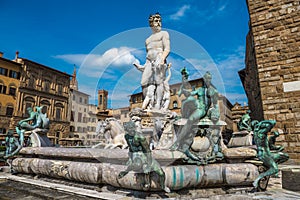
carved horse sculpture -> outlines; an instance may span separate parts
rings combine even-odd
[[[123,126],[114,118],[107,118],[105,121],[99,122],[96,133],[99,134],[103,134],[105,139],[105,143],[101,142],[100,143],[93,146],[92,148],[96,148],[100,146],[104,146],[104,149],[110,149],[119,148],[123,149],[127,147],[127,145],[126,141],[124,137],[125,136],[125,132]]]

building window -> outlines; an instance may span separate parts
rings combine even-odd
[[[57,89],[58,94],[61,95],[63,91],[63,88],[61,84],[58,84]]]
[[[4,84],[0,83],[0,93],[5,94],[6,94],[6,86]]]
[[[47,105],[43,105],[42,112],[43,114],[47,113],[48,109],[48,106]]]
[[[99,103],[101,106],[102,102],[102,95],[100,95],[99,99]]]
[[[50,88],[50,82],[49,81],[45,81],[44,83],[44,87],[43,88],[45,92],[49,92]]]
[[[82,130],[82,128],[81,127],[77,127],[77,132],[81,132]]]
[[[82,97],[79,98],[79,103],[82,103]]]
[[[16,88],[14,87],[10,87],[9,90],[9,95],[15,96],[16,92]]]
[[[73,101],[75,101],[75,95],[73,93]]]
[[[87,104],[87,99],[84,99],[84,103]]]
[[[70,126],[70,132],[75,132],[75,127],[74,126]]]
[[[17,79],[19,78],[19,73],[15,71],[11,70],[9,72],[9,77]]]
[[[73,111],[71,111],[71,119],[69,119],[73,122],[74,122],[75,112]]]
[[[61,108],[56,108],[56,120],[61,120]]]
[[[8,70],[4,68],[1,68],[0,66],[0,75],[2,75],[7,76],[7,72]]]
[[[78,115],[78,120],[76,121],[81,122],[82,122],[82,113],[79,112]]]
[[[173,108],[178,108],[178,104],[177,101],[173,101]]]
[[[4,128],[0,128],[0,132],[1,134],[5,134],[6,133],[6,129]]]
[[[6,109],[6,116],[10,116],[9,117],[13,116],[13,114],[14,108],[12,106],[8,106]]]

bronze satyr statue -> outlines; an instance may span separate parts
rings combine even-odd
[[[270,145],[268,137],[268,131],[269,133],[274,126],[275,126],[276,122],[275,120],[266,120],[259,122],[255,120],[252,123],[254,134],[254,141],[257,147],[257,157],[262,161],[264,166],[267,167],[267,171],[264,172],[259,175],[253,183],[254,188],[258,188],[259,184],[259,182],[262,178],[275,174],[277,177],[278,173],[278,164],[282,163],[288,160],[289,158],[288,154],[281,152],[275,151],[277,152],[271,152],[270,149]],[[271,139],[272,143],[271,144],[275,142],[275,139],[279,134],[279,133],[274,131],[275,138],[273,138]],[[281,150],[284,148],[277,148]]]
[[[137,129],[135,122],[131,121],[124,124],[125,132],[126,132],[125,136],[129,149],[129,159],[127,163],[127,169],[119,173],[118,177],[119,179],[123,177],[130,171],[134,171],[145,175],[145,182],[143,186],[146,191],[151,188],[150,173],[152,172],[156,173],[159,177],[160,186],[165,192],[170,192],[169,188],[165,186],[165,174],[157,161],[153,157],[152,159],[152,154],[148,143],[145,137],[135,129]]]
[[[250,132],[251,130],[252,132],[251,123],[251,118],[249,114],[252,112],[249,110],[247,110],[247,111],[241,118],[237,125],[238,126],[238,130],[240,131],[244,131],[245,130]]]

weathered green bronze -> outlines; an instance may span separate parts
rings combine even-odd
[[[238,126],[238,130],[240,131],[244,131],[245,130],[250,132],[251,130],[252,132],[251,123],[251,118],[249,114],[252,112],[249,110],[247,110],[247,111],[241,118],[237,125]]]
[[[20,143],[19,143],[18,139],[13,136],[13,131],[9,130],[7,133],[7,135],[5,139],[5,141],[6,149],[5,154],[3,158],[6,159],[15,155],[20,151],[21,147]]]
[[[185,67],[181,70],[182,78],[182,84],[179,92],[177,93],[180,95],[182,94],[187,98],[182,101],[182,106],[181,111],[182,117],[188,119],[186,124],[182,128],[179,132],[176,142],[172,145],[171,150],[178,150],[185,153],[187,156],[196,161],[200,161],[200,159],[192,154],[189,149],[193,142],[196,132],[191,130],[194,123],[198,122],[200,119],[204,118],[207,112],[207,107],[205,104],[205,91],[204,87],[200,87],[200,88],[194,91],[189,91],[187,88],[188,78],[189,74]],[[193,97],[197,95],[197,98]]]
[[[212,85],[211,81],[212,77],[210,72],[206,72],[203,78],[204,82],[203,86],[193,91],[189,91],[189,85],[188,80],[189,74],[186,68],[181,69],[182,79],[182,84],[178,93],[179,97],[183,94],[186,98],[182,102],[181,113],[182,117],[187,119],[186,123],[181,127],[179,129],[175,143],[171,146],[170,150],[178,150],[186,154],[186,155],[189,158],[188,163],[205,164],[210,161],[215,163],[216,159],[223,159],[223,155],[221,151],[220,144],[220,129],[216,126],[219,120],[220,116],[218,105],[218,93],[216,88]],[[191,152],[191,147],[194,141],[196,135],[209,138],[211,149],[211,153],[206,155],[202,157]],[[206,117],[206,121],[199,124],[198,123]]]
[[[254,141],[257,147],[257,156],[263,163],[263,164],[267,169],[266,171],[260,174],[259,175],[253,183],[253,186],[258,189],[260,180],[274,174],[278,177],[278,164],[282,163],[288,160],[289,158],[288,154],[281,152],[277,151],[279,150],[283,150],[283,148],[281,147],[277,148],[278,150],[274,152],[271,152],[270,148],[270,144],[274,146],[275,141],[279,134],[279,133],[275,131],[273,136],[271,140],[269,139],[268,138],[268,131],[269,133],[274,126],[275,126],[276,122],[275,120],[266,120],[258,122],[256,120],[252,122],[254,133]]]
[[[31,107],[27,108],[28,113],[29,117],[23,120],[20,120],[17,125],[16,130],[17,133],[19,137],[18,141],[17,139],[13,137],[13,133],[12,131],[8,131],[6,139],[6,152],[4,158],[6,159],[15,155],[19,152],[24,145],[24,135],[25,131],[31,131],[33,135],[34,134],[37,136],[31,138],[35,138],[39,141],[30,141],[35,143],[39,142],[40,145],[41,141],[39,139],[38,132],[40,132],[47,133],[49,128],[49,120],[46,115],[42,113],[42,110],[43,106],[39,107],[35,107],[37,111],[35,113]],[[44,144],[45,142],[50,143],[49,138],[47,142],[47,140],[43,140]],[[41,146],[39,145],[33,144],[36,146]]]
[[[159,176],[159,180],[161,188],[167,192],[171,192],[169,188],[165,186],[165,174],[157,161],[153,157],[150,149],[149,144],[146,139],[141,133],[136,130],[136,124],[132,121],[131,121],[124,124],[125,132],[126,132],[125,136],[129,149],[129,159],[127,163],[127,169],[119,173],[118,178],[122,178],[131,171],[133,171],[144,174],[144,182],[143,186],[144,190],[149,190],[151,186],[151,182],[150,178],[151,176],[151,172],[155,173]]]

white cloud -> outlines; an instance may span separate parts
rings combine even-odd
[[[170,14],[170,19],[174,20],[178,20],[184,16],[187,10],[188,11],[190,9],[190,5],[183,5],[177,12],[171,15]]]
[[[217,65],[223,75],[224,74],[227,78],[231,78],[237,76],[238,76],[237,72],[242,69],[244,68],[245,64],[244,65],[245,55],[245,47],[243,46],[239,46],[238,48],[230,52],[226,53],[224,53],[221,55],[216,56],[216,61]]]
[[[135,49],[127,47],[121,47],[117,48],[112,48],[108,50],[102,54],[72,54],[58,55],[54,57],[57,58],[65,60],[63,61],[81,66],[80,69],[80,73],[82,73],[89,77],[99,77],[104,71],[108,66],[110,66],[118,68],[126,66],[131,66],[135,62],[139,63],[139,61],[131,52],[136,50]]]
[[[56,58],[61,59],[67,62],[73,64],[77,64],[75,65],[80,66],[82,62],[83,62],[87,55],[88,54],[66,54],[62,55],[57,55],[53,57]]]

